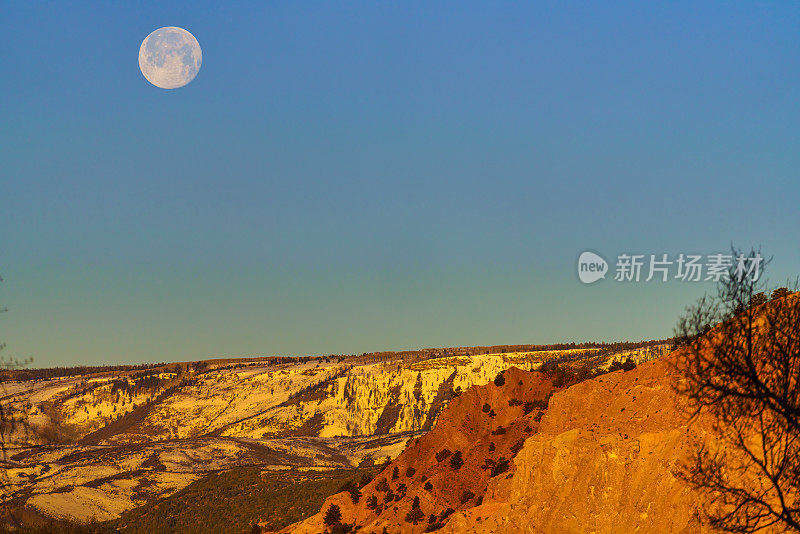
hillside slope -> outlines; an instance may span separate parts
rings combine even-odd
[[[431,531],[454,533],[672,533],[681,534],[711,532],[702,515],[703,497],[680,479],[680,469],[696,445],[712,438],[710,421],[700,418],[690,422],[684,401],[673,392],[673,382],[680,379],[671,365],[675,354],[643,364],[632,370],[608,373],[557,391],[542,374],[510,369],[505,387],[484,386],[471,388],[442,414],[438,426],[403,453],[377,479],[362,489],[363,500],[374,494],[383,495],[376,486],[384,476],[396,495],[398,483],[406,483],[405,498],[386,504],[380,516],[361,502],[354,504],[346,493],[330,496],[320,514],[285,529],[285,533],[322,533],[324,513],[331,504],[340,505],[343,523],[355,523],[363,532],[412,533]],[[546,398],[550,390],[554,391],[541,417],[537,409],[526,415],[512,409],[496,409],[517,396]],[[436,460],[436,451],[443,446],[464,451],[464,466],[457,471]],[[496,474],[481,468],[488,458],[496,463],[500,455],[512,460],[507,472]],[[390,480],[392,466],[416,468],[415,476]],[[415,496],[419,496],[420,524],[408,521]],[[480,404],[487,401],[497,412],[497,419],[487,417]],[[426,492],[419,482],[425,476],[434,481],[434,491]],[[497,439],[496,430],[500,425],[508,429],[507,439]],[[458,498],[466,490],[476,495],[463,501]],[[496,449],[490,453],[484,444],[494,440]]]
[[[33,509],[40,515],[70,519],[111,519],[123,512],[163,499],[216,470],[251,467],[265,469],[310,468],[349,468],[379,465],[386,459],[396,457],[409,439],[434,428],[443,409],[462,391],[491,382],[501,372],[513,366],[531,369],[553,361],[586,369],[601,368],[620,358],[650,359],[661,349],[661,341],[539,349],[497,353],[488,348],[451,349],[355,356],[220,360],[117,369],[82,369],[74,375],[63,369],[25,371],[30,380],[1,383],[6,395],[27,402],[33,432],[12,436],[8,470],[15,506]],[[503,407],[501,400],[488,397],[480,402],[480,418],[503,426],[523,413],[523,403]],[[506,449],[522,447],[517,426],[508,436],[493,440],[507,461],[511,456]],[[465,435],[470,441],[497,428],[478,426]],[[456,509],[462,508],[461,494],[445,498],[441,504]],[[466,484],[476,501],[486,487]],[[463,450],[466,474],[472,464],[465,445]],[[477,458],[479,465],[500,455]]]
[[[684,483],[679,476],[683,464],[697,445],[714,439],[710,420],[700,418],[689,421],[684,399],[673,392],[672,383],[680,379],[673,367],[675,353],[627,372],[619,371],[580,383],[553,396],[537,433],[529,438],[515,460],[514,476],[492,487],[482,505],[453,515],[442,533],[522,532],[527,533],[693,533],[712,532],[702,512],[704,497]]]
[[[359,357],[282,359],[211,363],[173,364],[147,370],[78,376],[1,384],[8,394],[25,398],[31,405],[28,417],[37,432],[20,437],[19,446],[49,443],[80,443],[84,445],[119,445],[210,436],[264,439],[303,436],[326,437],[378,435],[411,431],[429,431],[455,391],[490,382],[498,372],[513,366],[532,370],[547,361],[567,362],[589,368],[607,367],[612,360],[630,357],[638,361],[653,357],[661,347],[645,341],[640,348],[617,350],[611,347],[436,356],[421,360],[405,360],[390,354],[375,361]]]
[[[451,402],[432,431],[417,440],[375,478],[361,489],[357,501],[347,492],[332,495],[323,505],[321,513],[288,528],[286,532],[316,534],[323,531],[323,513],[332,505],[340,506],[343,523],[355,525],[365,532],[380,532],[385,528],[390,532],[423,532],[430,528],[443,525],[452,511],[471,508],[480,503],[493,480],[509,476],[514,466],[509,462],[521,448],[525,438],[535,433],[549,396],[557,389],[549,377],[541,373],[510,368],[492,383],[470,388]],[[419,499],[415,508],[415,496]]]

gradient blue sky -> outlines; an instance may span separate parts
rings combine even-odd
[[[248,3],[240,2],[8,3],[0,18],[0,244],[0,300],[10,311],[0,317],[0,338],[9,344],[8,355],[33,358],[36,366],[190,360],[226,356],[339,353],[435,346],[656,338],[670,335],[680,311],[710,286],[684,283],[579,284],[575,264],[579,252],[590,248],[611,259],[623,251],[647,253],[711,252],[760,244],[774,259],[770,278],[778,281],[797,275],[800,183],[800,3],[478,2]],[[143,37],[169,24],[190,30],[203,48],[203,67],[193,83],[172,92],[154,88],[140,74],[136,57]]]

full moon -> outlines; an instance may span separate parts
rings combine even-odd
[[[198,42],[190,32],[178,27],[163,27],[152,32],[145,38],[140,47],[138,60],[141,72],[150,83],[160,88],[167,89],[174,89],[187,85],[195,78],[202,64],[202,52]]]

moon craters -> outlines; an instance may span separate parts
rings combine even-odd
[[[192,81],[198,73],[202,63],[202,53],[199,44],[193,35],[184,29],[176,27],[163,27],[152,32],[142,42],[139,53],[139,64],[142,74],[151,84],[164,89],[173,89],[181,87]]]

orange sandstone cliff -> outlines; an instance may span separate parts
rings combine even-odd
[[[537,433],[529,438],[515,460],[515,476],[492,487],[483,505],[452,516],[442,532],[621,533],[688,533],[709,531],[700,514],[701,497],[679,478],[680,464],[688,457],[695,441],[707,437],[707,424],[699,420],[689,424],[683,400],[675,395],[671,383],[679,378],[672,369],[668,357],[641,365],[632,371],[619,371],[582,382],[554,395]]]
[[[710,422],[700,419],[689,421],[684,401],[673,392],[673,383],[680,378],[671,366],[674,353],[631,370],[610,373],[558,390],[544,374],[510,369],[505,374],[505,384],[472,387],[448,406],[434,429],[403,452],[392,464],[361,490],[362,495],[356,504],[347,492],[329,497],[318,515],[286,528],[286,532],[319,534],[326,530],[322,517],[330,504],[340,505],[343,523],[356,525],[359,532],[414,533],[429,531],[448,533],[691,533],[712,531],[701,514],[704,498],[679,478],[680,469],[697,443],[710,439]],[[441,450],[461,451],[464,465],[455,470]],[[496,467],[503,458],[511,460],[507,470]],[[414,511],[414,497],[419,497],[419,514]],[[396,466],[398,478],[391,477]],[[379,502],[378,510],[369,506]],[[416,525],[412,520],[424,516]]]

